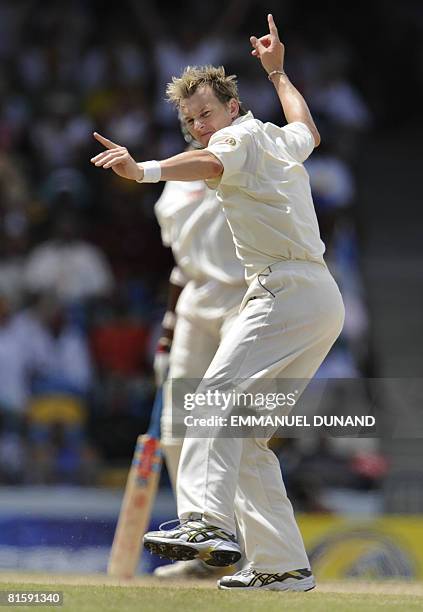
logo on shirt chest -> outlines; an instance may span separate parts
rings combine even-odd
[[[235,138],[231,137],[229,137],[225,139],[224,142],[225,143],[231,146],[235,146],[236,145],[236,141]]]

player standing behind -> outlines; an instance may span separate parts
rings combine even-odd
[[[159,342],[155,360],[156,383],[160,385],[165,381],[167,366],[169,365],[169,379],[201,380],[211,362],[223,336],[237,315],[246,287],[243,268],[236,255],[231,233],[215,191],[207,188],[204,181],[182,182],[168,181],[155,207],[155,213],[161,227],[163,244],[172,248],[177,267],[172,270],[169,283],[168,309],[162,323],[163,332]],[[170,388],[164,395],[164,404],[161,427],[161,444],[173,488],[176,494],[176,477],[183,440],[172,436],[172,411]],[[213,570],[198,558],[188,563],[181,562],[157,568],[154,574],[162,578],[193,577],[209,577]],[[182,407],[173,406],[173,417],[177,409]]]
[[[307,174],[302,164],[321,140],[305,101],[283,70],[284,52],[273,18],[268,15],[269,34],[259,39],[252,37],[253,54],[259,59],[277,91],[288,125],[282,128],[255,120],[251,113],[241,115],[238,93],[232,77],[226,77],[223,69],[189,69],[169,86],[169,94],[178,106],[193,137],[206,147],[203,151],[186,152],[163,161],[136,163],[125,149],[100,136],[95,136],[108,150],[93,158],[93,163],[113,170],[126,178],[142,181],[206,179],[215,186],[229,223],[238,255],[244,263],[248,287],[239,315],[224,338],[198,389],[202,395],[238,379],[246,382],[244,392],[256,392],[267,378],[312,379],[340,332],[345,318],[341,295],[323,259],[324,245],[321,241]],[[184,438],[178,474],[178,513],[181,524],[173,529],[145,534],[144,543],[147,548],[171,559],[202,558],[210,565],[229,565],[241,557],[241,549],[236,539],[236,517],[249,566],[242,572],[219,580],[219,588],[288,590],[305,591],[315,586],[307,555],[283,482],[278,461],[265,440],[252,433],[250,438]]]

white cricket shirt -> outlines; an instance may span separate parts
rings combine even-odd
[[[206,149],[220,160],[224,168],[223,174],[217,179],[207,180],[209,187],[217,189],[217,197],[223,207],[232,232],[237,254],[244,265],[247,283],[251,283],[255,276],[269,266],[281,261],[292,260],[316,261],[324,264],[323,255],[325,247],[320,237],[319,229],[312,198],[308,175],[303,164],[314,148],[314,138],[308,127],[300,122],[291,123],[282,128],[270,123],[262,123],[249,112],[235,120],[232,125],[213,134]]]
[[[225,216],[214,192],[207,189],[203,181],[186,182],[168,181],[159,200],[155,206],[155,212],[160,225],[164,244],[171,247],[178,266],[187,278],[202,282],[213,281],[227,285],[245,285],[244,275],[242,266],[236,255],[232,235]]]
[[[167,181],[161,195],[154,207],[155,213],[160,226],[162,239],[164,245],[170,247],[174,250],[176,260],[177,254],[178,239],[183,226],[192,213],[198,206],[204,198],[206,191],[205,186],[203,181],[193,181],[187,182]]]

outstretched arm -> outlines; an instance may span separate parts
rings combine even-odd
[[[285,48],[279,38],[278,31],[272,16],[268,15],[269,34],[265,35],[258,39],[254,35],[250,39],[253,48],[252,55],[259,59],[264,69],[268,74],[270,79],[275,87],[283,109],[285,117],[288,123],[299,121],[307,125],[313,135],[316,148],[320,143],[320,136],[309,109],[303,97],[290,81],[284,70],[284,60]]]
[[[160,180],[165,181],[170,180],[185,181],[210,179],[220,176],[223,172],[223,165],[214,155],[205,150],[192,150],[177,155],[160,162],[161,174]],[[144,169],[142,163],[137,163],[131,156],[126,148],[115,143],[95,132],[94,137],[107,149],[90,160],[95,166],[107,169],[111,168],[115,173],[122,177],[140,182],[144,179]]]

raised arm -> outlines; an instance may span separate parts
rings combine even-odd
[[[146,182],[154,182],[172,180],[183,181],[202,180],[215,178],[223,174],[223,165],[215,156],[205,150],[195,150],[184,152],[160,162],[137,163],[131,156],[126,148],[94,132],[94,137],[107,149],[90,160],[95,166],[107,169],[111,168],[115,173],[124,178],[141,182],[145,179],[145,166],[155,164],[159,178],[155,180],[146,180]]]
[[[307,125],[314,137],[316,148],[320,143],[320,136],[309,109],[306,102],[303,97],[290,81],[284,70],[284,60],[285,48],[279,38],[278,31],[272,16],[268,15],[269,34],[265,35],[258,39],[253,35],[250,39],[253,48],[252,55],[259,59],[270,80],[271,80],[275,87],[283,109],[285,117],[288,123],[299,121]]]

